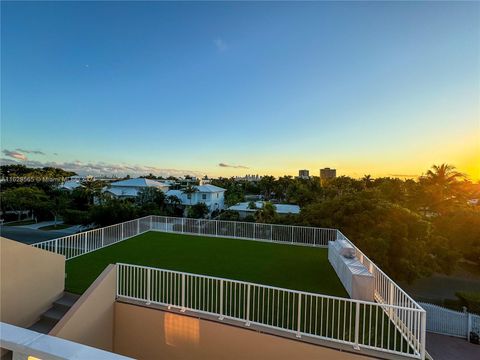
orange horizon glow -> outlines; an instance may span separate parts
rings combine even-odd
[[[434,165],[439,165],[445,163],[455,166],[456,170],[464,174],[466,178],[474,182],[480,181],[480,142],[478,134],[472,134],[467,138],[445,143],[440,147],[436,144],[426,144],[420,149],[407,149],[402,152],[398,151],[393,151],[382,153],[369,154],[370,150],[364,154],[358,154],[351,156],[347,154],[339,154],[311,155],[316,161],[299,161],[298,157],[294,158],[280,155],[275,157],[267,156],[248,157],[241,159],[241,163],[256,165],[245,169],[229,168],[215,169],[211,175],[226,177],[235,176],[242,176],[246,174],[271,175],[278,177],[287,175],[292,176],[297,176],[300,169],[306,169],[310,171],[310,176],[318,176],[321,168],[329,167],[337,169],[337,176],[344,175],[359,179],[368,174],[374,178],[381,177],[388,177],[408,179],[416,179],[424,174]],[[321,157],[323,161],[317,161]]]
[[[425,167],[421,169],[416,169],[402,168],[396,171],[392,169],[384,169],[375,171],[366,167],[346,167],[330,165],[325,167],[333,168],[337,170],[337,177],[342,176],[348,176],[357,179],[359,179],[366,175],[370,175],[374,178],[387,177],[405,179],[412,179],[416,180],[427,172],[434,165],[441,165],[443,162],[433,162],[430,166]],[[243,173],[239,173],[238,170],[233,172],[219,172],[215,177],[222,177],[243,176],[247,174],[252,175],[257,174],[261,176],[270,175],[275,177],[290,176],[294,177],[298,175],[298,170],[305,169],[310,170],[310,176],[319,176],[320,166],[300,166],[283,170],[274,169],[268,170],[252,169],[245,169]],[[451,165],[455,166],[456,170],[465,175],[466,179],[475,182],[480,182],[480,155],[474,161],[470,161],[465,163],[461,162],[459,166],[452,162],[444,162]]]

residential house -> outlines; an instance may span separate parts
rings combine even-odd
[[[79,187],[83,187],[83,186],[79,180],[70,180],[66,181],[57,187],[61,190],[72,191]]]
[[[253,201],[254,207],[250,206],[251,202],[244,202],[238,203],[228,208],[229,211],[234,211],[239,213],[240,218],[244,218],[249,215],[253,215],[257,210],[263,208],[265,202],[261,201]],[[296,214],[300,214],[300,208],[298,205],[286,204],[273,204],[275,208],[278,215]]]
[[[192,193],[188,193],[183,190],[169,190],[166,192],[166,196],[176,196],[180,201],[182,205],[187,206],[196,205],[194,204],[202,203],[206,204],[210,212],[217,210],[224,210],[224,196],[226,189],[216,186],[209,184],[203,185],[196,185],[191,187],[196,191]]]
[[[123,199],[128,198],[135,198],[143,189],[150,188],[155,188],[160,190],[164,192],[167,192],[169,188],[168,184],[157,181],[144,178],[135,178],[113,182],[107,187],[103,189],[103,192],[117,198]]]

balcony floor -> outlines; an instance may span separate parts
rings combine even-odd
[[[343,297],[348,296],[336,274],[328,261],[326,248],[318,248],[235,239],[164,233],[152,231],[116,244],[67,261],[66,266],[67,277],[66,282],[66,290],[75,293],[83,293],[108,264],[119,262],[220,277],[280,287]]]

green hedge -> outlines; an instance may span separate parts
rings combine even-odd
[[[469,312],[480,314],[480,292],[458,292],[457,291],[456,296],[460,299],[462,306],[466,306]]]
[[[90,222],[89,218],[89,214],[88,211],[84,211],[78,210],[69,209],[64,211],[62,215],[64,223],[69,224],[86,224]]]

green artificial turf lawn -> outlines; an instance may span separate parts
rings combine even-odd
[[[149,232],[122,242],[67,261],[66,266],[66,289],[71,292],[82,294],[105,268],[108,264],[119,263],[134,264],[226,278],[280,287],[343,297],[348,296],[327,258],[328,252],[327,248],[318,248],[281,244],[276,244],[244,240],[164,233],[158,232]]]

